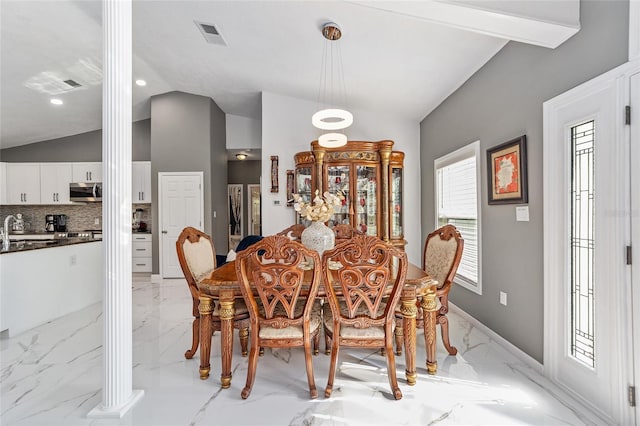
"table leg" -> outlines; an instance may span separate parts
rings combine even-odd
[[[415,363],[416,353],[416,329],[417,301],[414,295],[412,297],[401,298],[401,305],[400,309],[403,316],[403,328],[405,352],[406,370],[405,375],[408,385],[415,385],[417,376]]]
[[[233,296],[225,295],[221,294],[220,303],[221,335],[221,355],[222,361],[221,384],[223,389],[230,388],[232,376],[231,370],[233,347],[233,321],[235,309],[234,304],[235,300]]]
[[[423,296],[421,306],[423,310],[423,318],[425,342],[427,356],[426,363],[428,374],[435,375],[437,371],[436,348],[436,326],[437,306],[435,289],[433,287],[428,290],[426,295]]]
[[[212,334],[212,329],[211,324],[213,308],[213,301],[210,297],[204,296],[199,296],[200,329],[200,378],[203,380],[209,378],[210,366],[210,354]]]

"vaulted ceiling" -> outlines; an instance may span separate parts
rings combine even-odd
[[[579,0],[503,2],[497,1],[247,1],[149,1],[133,2],[133,77],[147,80],[146,87],[133,86],[133,114],[135,120],[149,118],[149,96],[176,90],[211,97],[225,113],[261,119],[261,92],[266,91],[317,102],[324,40],[320,30],[325,22],[336,21],[344,31],[340,43],[348,104],[357,108],[383,112],[419,121],[462,84],[511,39],[548,47],[556,46],[578,31]],[[0,100],[0,147],[5,148],[95,130],[101,127],[102,52],[101,1],[25,1],[3,0],[0,4],[1,89]],[[227,46],[207,43],[195,21],[214,25],[224,38]],[[61,98],[65,104],[57,106],[50,103],[52,97]],[[72,80],[82,85],[73,89],[64,80]]]

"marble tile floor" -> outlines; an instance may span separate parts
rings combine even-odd
[[[322,353],[313,359],[319,399],[309,400],[302,350],[268,350],[259,360],[256,380],[249,400],[241,400],[240,393],[246,378],[247,358],[241,358],[236,336],[234,341],[233,380],[230,389],[222,390],[219,385],[220,349],[218,334],[213,338],[211,377],[207,380],[198,379],[199,356],[187,361],[182,354],[191,344],[191,299],[184,280],[167,280],[151,284],[149,276],[135,276],[133,286],[133,388],[145,391],[143,399],[121,419],[87,419],[86,414],[101,401],[102,335],[102,316],[100,303],[13,337],[0,340],[1,372],[1,425],[356,425],[575,425],[591,424],[585,415],[562,404],[537,373],[456,314],[450,314],[452,343],[460,349],[457,357],[449,357],[438,341],[438,376],[426,375],[424,343],[421,330],[418,336],[418,384],[409,387],[404,380],[404,357],[397,357],[397,368],[403,399],[396,402],[390,395],[384,358],[377,351],[342,348],[332,398],[323,398],[330,358]]]

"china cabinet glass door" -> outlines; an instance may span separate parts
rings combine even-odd
[[[357,180],[356,185],[356,195],[354,200],[355,206],[355,227],[359,230],[368,235],[376,236],[378,231],[377,226],[377,168],[368,166],[357,166],[356,169]]]
[[[296,168],[295,185],[295,191],[305,202],[309,203],[313,199],[312,190],[312,167],[302,167],[300,168]],[[300,218],[300,215],[296,214],[296,223],[303,223],[308,226],[307,222]]]
[[[402,168],[392,168],[391,175],[391,204],[392,209],[390,213],[391,221],[391,238],[403,238],[402,207],[403,202],[402,185]]]
[[[330,193],[335,194],[340,190],[345,197],[342,202],[342,206],[337,208],[332,218],[329,222],[329,226],[332,227],[339,223],[350,224],[350,214],[352,214],[351,205],[351,190],[350,186],[351,176],[350,167],[347,165],[337,165],[327,167],[327,178],[328,180],[326,188]]]

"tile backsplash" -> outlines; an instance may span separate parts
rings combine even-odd
[[[39,232],[45,230],[45,216],[48,214],[63,214],[67,215],[67,229],[70,231],[79,231],[91,229],[102,229],[102,203],[89,203],[80,205],[0,205],[0,227],[7,215],[21,213],[25,223],[25,231]],[[132,204],[132,213],[138,208],[143,209],[142,220],[147,223],[147,228],[150,232],[152,228],[151,219],[151,204]],[[95,219],[99,219],[99,224],[95,224]]]

